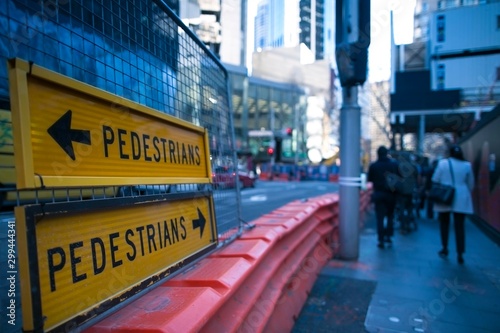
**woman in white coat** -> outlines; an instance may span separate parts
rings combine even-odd
[[[457,145],[451,145],[449,151],[449,158],[440,160],[432,177],[433,182],[441,183],[447,185],[451,185],[455,187],[455,195],[451,206],[435,203],[434,206],[434,211],[438,212],[438,217],[440,224],[440,230],[442,249],[437,253],[442,257],[447,257],[448,253],[448,238],[451,213],[453,215],[456,243],[457,257],[458,263],[464,264],[463,254],[465,251],[465,228],[464,223],[466,214],[473,214],[473,205],[471,196],[471,192],[474,186],[474,178],[470,162],[464,160],[462,149]]]

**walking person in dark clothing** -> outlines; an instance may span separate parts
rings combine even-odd
[[[373,191],[372,200],[375,206],[377,226],[378,248],[384,248],[384,243],[392,244],[394,211],[396,203],[396,195],[394,187],[390,185],[397,179],[398,169],[398,164],[388,156],[388,150],[385,146],[380,146],[377,151],[378,159],[370,165],[368,172],[368,181],[373,183]],[[385,218],[387,223],[384,223]]]

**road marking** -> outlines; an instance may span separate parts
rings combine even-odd
[[[249,198],[249,201],[258,202],[267,201],[267,195],[254,195]]]

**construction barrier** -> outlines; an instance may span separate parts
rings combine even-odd
[[[254,227],[228,246],[221,248],[202,260],[186,271],[176,276],[84,331],[88,333],[99,332],[290,332],[321,269],[338,251],[338,194],[330,194],[303,201],[295,201],[253,221]],[[361,192],[360,209],[364,210],[368,208],[370,190]]]
[[[262,180],[271,180],[272,176],[272,173],[268,172],[261,172],[259,176],[259,179]]]
[[[276,180],[283,181],[287,181],[291,180],[291,177],[289,173],[281,173],[277,176]]]
[[[283,164],[276,164],[272,166],[270,163],[263,163],[259,165],[259,177],[261,180],[280,181],[298,181],[305,180],[328,181],[338,181],[339,173],[339,167],[336,165],[325,166],[327,165],[305,165]]]
[[[339,180],[339,174],[330,174],[329,177],[329,181],[332,182],[338,182]]]

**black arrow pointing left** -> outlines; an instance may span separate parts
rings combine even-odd
[[[91,144],[90,131],[86,130],[81,130],[71,129],[71,125],[72,111],[68,110],[65,114],[56,121],[47,131],[51,136],[68,155],[74,160],[76,159],[72,143],[73,141],[84,144],[89,145]]]

